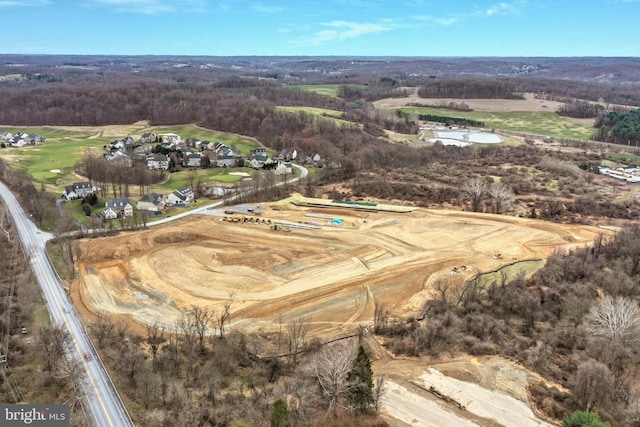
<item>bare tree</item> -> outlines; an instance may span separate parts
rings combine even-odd
[[[309,324],[307,320],[302,318],[291,320],[287,325],[288,340],[289,360],[291,366],[295,366],[297,361],[297,354],[300,348],[304,346],[304,342],[309,329]]]
[[[473,212],[478,212],[484,197],[487,190],[487,184],[483,178],[475,178],[465,182],[462,186],[461,190],[465,199],[471,202]]]
[[[378,334],[379,333],[385,331],[387,325],[389,313],[387,309],[382,304],[376,303],[374,313],[374,333]]]
[[[177,322],[177,329],[181,331],[183,335],[185,351],[187,356],[187,378],[189,381],[193,368],[195,341],[197,328],[192,316],[185,313],[183,313],[181,317]]]
[[[382,398],[386,392],[385,377],[381,375],[376,378],[375,383],[374,393],[373,395],[375,412],[379,412]]]
[[[218,315],[216,319],[217,327],[219,331],[220,337],[223,337],[225,332],[225,323],[230,323],[230,308],[232,304],[236,294],[232,292],[229,294],[229,298],[225,304],[223,309]]]
[[[67,330],[60,325],[54,323],[53,325],[40,328],[38,335],[38,347],[45,363],[44,369],[50,371],[57,368],[59,363],[63,359],[66,349],[71,342],[71,338]]]
[[[603,337],[608,339],[613,342],[617,342],[626,345],[637,343],[640,339],[640,310],[636,302],[624,297],[613,298],[609,296],[605,296],[592,306],[590,310],[585,317],[585,321],[587,329],[592,335]]]
[[[199,341],[200,353],[205,354],[204,338],[208,329],[209,329],[215,313],[205,308],[201,308],[196,306],[192,306],[191,317],[192,315]]]
[[[495,214],[501,214],[503,209],[511,203],[513,199],[513,194],[510,188],[505,184],[501,182],[496,182],[491,185],[488,190],[489,195],[493,198],[495,209]]]
[[[102,311],[98,311],[96,315],[96,319],[91,323],[91,329],[94,333],[97,339],[99,348],[103,348],[105,343],[110,337],[115,325],[114,324],[109,314]]]
[[[146,329],[147,331],[147,341],[151,348],[153,361],[154,367],[160,345],[164,342],[164,334],[165,330],[164,327],[160,327],[157,321],[151,325],[147,325]]]
[[[323,394],[328,403],[328,412],[332,413],[334,417],[337,417],[337,412],[339,407],[346,407],[340,403],[346,395],[348,388],[346,381],[347,376],[351,370],[355,356],[354,348],[346,343],[342,342],[338,342],[324,347],[314,358],[314,369]]]
[[[590,412],[597,408],[601,408],[612,393],[612,376],[607,366],[592,359],[589,360],[580,364],[577,369],[576,375],[572,383],[572,395],[581,410]]]

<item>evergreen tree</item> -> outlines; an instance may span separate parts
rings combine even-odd
[[[610,427],[610,423],[602,421],[597,413],[586,412],[580,411],[576,411],[570,416],[568,415],[564,417],[563,422],[563,427]]]
[[[347,377],[348,387],[347,393],[349,401],[356,411],[366,411],[373,402],[373,373],[370,360],[362,345],[359,345],[358,353],[352,368]]]
[[[272,411],[271,418],[271,427],[291,427],[290,412],[285,401],[281,399],[277,399],[274,403],[274,407]]]

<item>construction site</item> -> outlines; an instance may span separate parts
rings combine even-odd
[[[502,266],[547,257],[555,248],[569,248],[589,244],[603,230],[593,227],[556,224],[521,218],[454,211],[420,209],[413,207],[301,199],[268,204],[257,208],[211,210],[143,231],[123,233],[117,236],[79,241],[76,248],[78,273],[69,290],[79,312],[90,320],[98,311],[124,319],[143,332],[145,325],[157,322],[171,330],[182,314],[196,306],[218,310],[231,301],[231,327],[248,332],[271,331],[280,322],[301,318],[309,322],[313,336],[330,337],[372,324],[375,304],[383,304],[395,318],[417,316],[425,302],[432,298],[432,285],[439,280],[450,280],[454,286],[479,273],[497,270]]]

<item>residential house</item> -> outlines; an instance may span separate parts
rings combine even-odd
[[[141,211],[159,212],[163,210],[165,206],[166,202],[166,197],[162,195],[155,193],[145,194],[140,200],[136,201],[136,208]]]
[[[230,148],[224,144],[220,142],[215,142],[214,145],[214,150],[218,156],[219,157],[231,157],[231,156],[235,157],[236,153]]]
[[[291,163],[289,162],[278,162],[277,166],[274,169],[274,173],[277,175],[292,174],[293,172],[293,167]]]
[[[236,157],[234,156],[217,156],[215,163],[217,167],[234,167],[236,164]]]
[[[256,169],[265,168],[263,167],[268,167],[273,164],[273,160],[269,158],[265,155],[254,155],[252,158],[247,161],[248,165],[253,168]]]
[[[155,133],[144,133],[140,138],[138,142],[141,144],[150,144],[155,143],[157,138]]]
[[[281,150],[277,157],[280,160],[290,162],[288,161],[294,160],[297,156],[297,152],[294,148],[293,150],[289,149],[285,149]]]
[[[118,198],[112,199],[107,201],[105,205],[105,210],[103,210],[103,216],[105,216],[104,211],[110,209],[116,212],[118,217],[129,217],[133,216],[133,206],[127,197],[122,198]]]
[[[108,149],[111,151],[125,150],[129,148],[133,149],[137,144],[131,136],[129,136],[116,140],[110,142]]]
[[[186,186],[176,190],[167,196],[166,204],[172,206],[186,206],[195,200],[195,196],[193,192],[190,188]]]
[[[112,152],[112,153],[108,155],[105,155],[105,158],[110,161],[121,163],[126,165],[127,166],[131,167],[133,164],[133,159],[127,154],[126,153],[124,149],[123,149]]]
[[[180,144],[181,143],[181,139],[179,135],[172,133],[168,133],[164,134],[160,134],[159,137],[161,140],[163,145],[168,146],[175,146]]]
[[[9,132],[4,131],[0,131],[0,140],[5,142],[9,142],[13,137],[13,135]]]
[[[317,163],[321,162],[322,159],[320,155],[316,153],[313,153],[308,156],[307,155],[306,161],[309,163]]]
[[[32,133],[27,136],[28,143],[31,145],[39,145],[42,143],[46,142],[46,137],[40,135],[35,133]]]
[[[63,197],[68,200],[72,200],[84,198],[86,196],[93,193],[95,189],[89,180],[85,182],[77,182],[65,187],[65,189],[63,193]]]
[[[190,153],[185,153],[183,157],[183,166],[186,167],[200,167],[202,164],[202,155],[199,153],[188,152]]]
[[[23,133],[19,132],[14,135],[9,142],[11,146],[21,148],[19,147],[23,147],[28,144],[27,140],[27,136]]]
[[[213,146],[213,143],[210,141],[201,141],[200,147],[202,151],[207,150],[212,150]]]
[[[199,149],[201,148],[202,141],[199,140],[199,139],[192,137],[190,137],[185,140],[185,145],[188,147]]]
[[[104,219],[109,220],[117,219],[118,218],[118,214],[116,210],[110,207],[105,207],[101,213],[101,215]]]
[[[249,157],[260,156],[267,156],[267,153],[265,148],[258,148],[254,149],[251,149],[250,152]]]
[[[152,170],[168,170],[170,161],[168,155],[157,153],[152,155],[147,156],[147,167]]]

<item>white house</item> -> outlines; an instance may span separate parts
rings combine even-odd
[[[146,157],[147,163],[147,167],[152,170],[169,170],[169,156],[159,153],[155,153],[157,154],[150,155]]]
[[[103,217],[105,211],[110,209],[116,212],[118,217],[129,217],[133,216],[133,207],[128,198],[120,198],[112,199],[106,202],[105,206],[105,210],[103,210]]]
[[[85,182],[77,182],[65,187],[65,189],[62,196],[68,200],[73,200],[83,198],[88,195],[94,193],[95,189],[89,180]]]
[[[195,198],[193,191],[188,187],[183,187],[176,190],[167,196],[166,205],[175,206],[186,206],[193,202]]]
[[[136,201],[136,209],[143,211],[158,212],[163,210],[165,206],[166,201],[166,197],[162,195],[155,193],[145,194],[140,200]]]

